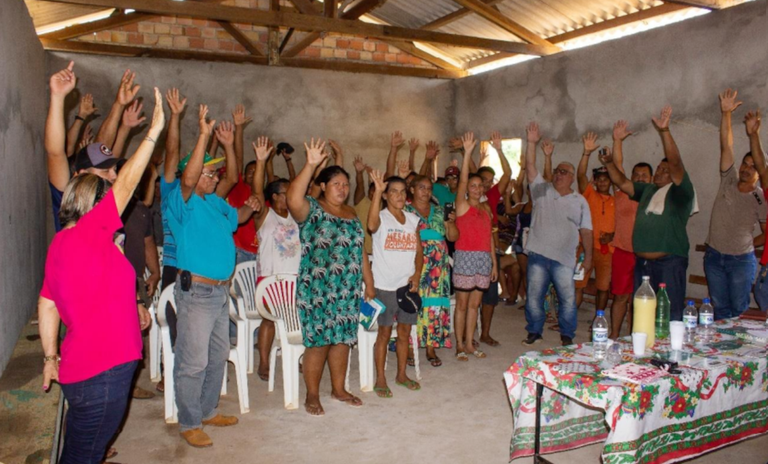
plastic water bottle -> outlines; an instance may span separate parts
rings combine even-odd
[[[699,327],[698,331],[703,340],[707,340],[711,337],[714,331],[713,327],[714,319],[714,311],[709,298],[705,298],[699,310]]]
[[[597,314],[592,326],[593,350],[593,358],[599,361],[605,358],[607,349],[608,331],[608,324],[603,310],[597,310]]]
[[[655,321],[657,301],[656,295],[651,285],[649,276],[643,276],[643,282],[639,289],[635,292],[633,303],[633,331],[647,334],[646,344],[646,348],[653,347],[655,340]]]
[[[689,300],[685,309],[683,313],[683,321],[685,326],[685,330],[684,343],[689,344],[693,344],[697,327],[698,313],[695,307],[695,304],[693,300]]]
[[[670,305],[670,301],[666,289],[666,283],[659,283],[659,291],[657,295],[657,306],[655,322],[655,338],[660,339],[664,339],[669,337]]]

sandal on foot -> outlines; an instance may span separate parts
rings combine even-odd
[[[487,356],[485,353],[479,350],[475,350],[472,354],[474,356],[479,359],[486,358]]]
[[[495,347],[500,345],[500,343],[494,339],[493,339],[489,337],[487,340],[481,338],[481,342],[486,344],[492,347]]]
[[[388,387],[374,387],[373,389],[377,396],[381,398],[392,398],[393,396],[391,389]]]
[[[421,387],[419,383],[411,379],[408,380],[404,382],[396,382],[397,385],[402,386],[412,391],[416,391],[420,390]]]
[[[340,402],[345,403],[354,408],[359,408],[363,406],[363,403],[361,399],[355,396],[350,394],[349,397],[343,399],[337,396],[332,394],[331,398]]]
[[[430,363],[432,367],[438,367],[442,366],[442,361],[436,356],[434,357],[427,357],[427,359]]]
[[[311,416],[315,417],[319,417],[324,416],[324,410],[321,405],[322,404],[310,404],[305,402],[304,406],[307,413]]]
[[[260,380],[264,381],[268,381],[269,379],[269,373],[268,371],[265,373],[256,372]]]
[[[462,352],[457,352],[456,355],[457,360],[464,362],[468,361],[469,360],[468,356],[465,352],[461,351]]]
[[[407,360],[407,365],[411,367],[415,367],[415,358],[411,357],[408,357]]]

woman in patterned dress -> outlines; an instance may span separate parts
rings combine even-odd
[[[424,256],[423,267],[419,290],[423,306],[418,321],[417,330],[420,347],[426,347],[428,360],[434,368],[443,364],[435,352],[436,348],[451,348],[450,329],[450,275],[448,250],[446,239],[453,242],[458,239],[459,234],[455,224],[455,213],[451,212],[446,221],[442,207],[431,204],[432,182],[425,176],[418,175],[414,178],[411,184],[412,204],[406,206],[405,210],[420,217],[419,230]]]
[[[291,184],[287,192],[288,209],[301,228],[302,255],[297,288],[297,301],[304,340],[303,373],[307,390],[305,409],[310,415],[323,415],[324,411],[319,398],[319,386],[326,361],[328,362],[332,385],[331,397],[355,407],[362,407],[362,401],[344,388],[350,346],[357,343],[358,318],[363,279],[366,284],[366,298],[372,298],[375,294],[369,261],[363,250],[363,229],[354,209],[346,204],[349,193],[349,175],[340,167],[334,166],[323,169],[315,180],[322,192],[318,200],[304,195],[315,170],[327,156],[323,151],[325,143],[312,139],[309,145],[305,144],[307,161],[300,173]]]

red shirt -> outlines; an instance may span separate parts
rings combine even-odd
[[[244,223],[239,225],[237,230],[233,233],[235,245],[238,248],[254,254],[258,253],[258,243],[257,232],[253,220],[249,220]],[[232,189],[227,198],[228,203],[234,208],[238,208],[244,205],[246,200],[251,196],[252,192],[251,186],[244,182],[242,175],[239,175],[238,182]]]
[[[764,247],[762,255],[760,262],[761,266],[768,264],[768,245],[767,243]],[[764,192],[767,201],[768,199],[768,189],[764,190]]]
[[[502,197],[501,193],[499,189],[499,184],[496,184],[485,193],[487,201],[491,209],[492,215],[492,221],[494,226],[498,225],[498,219],[497,212],[498,206],[501,201]]]

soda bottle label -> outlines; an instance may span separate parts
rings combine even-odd
[[[695,329],[697,324],[697,317],[694,315],[686,315],[684,316],[683,316],[685,327],[685,328],[690,329]]]
[[[713,315],[711,314],[700,314],[699,317],[699,324],[707,326],[713,324],[714,320]]]
[[[593,341],[594,343],[601,342],[607,342],[608,337],[608,333],[607,328],[593,328]]]

